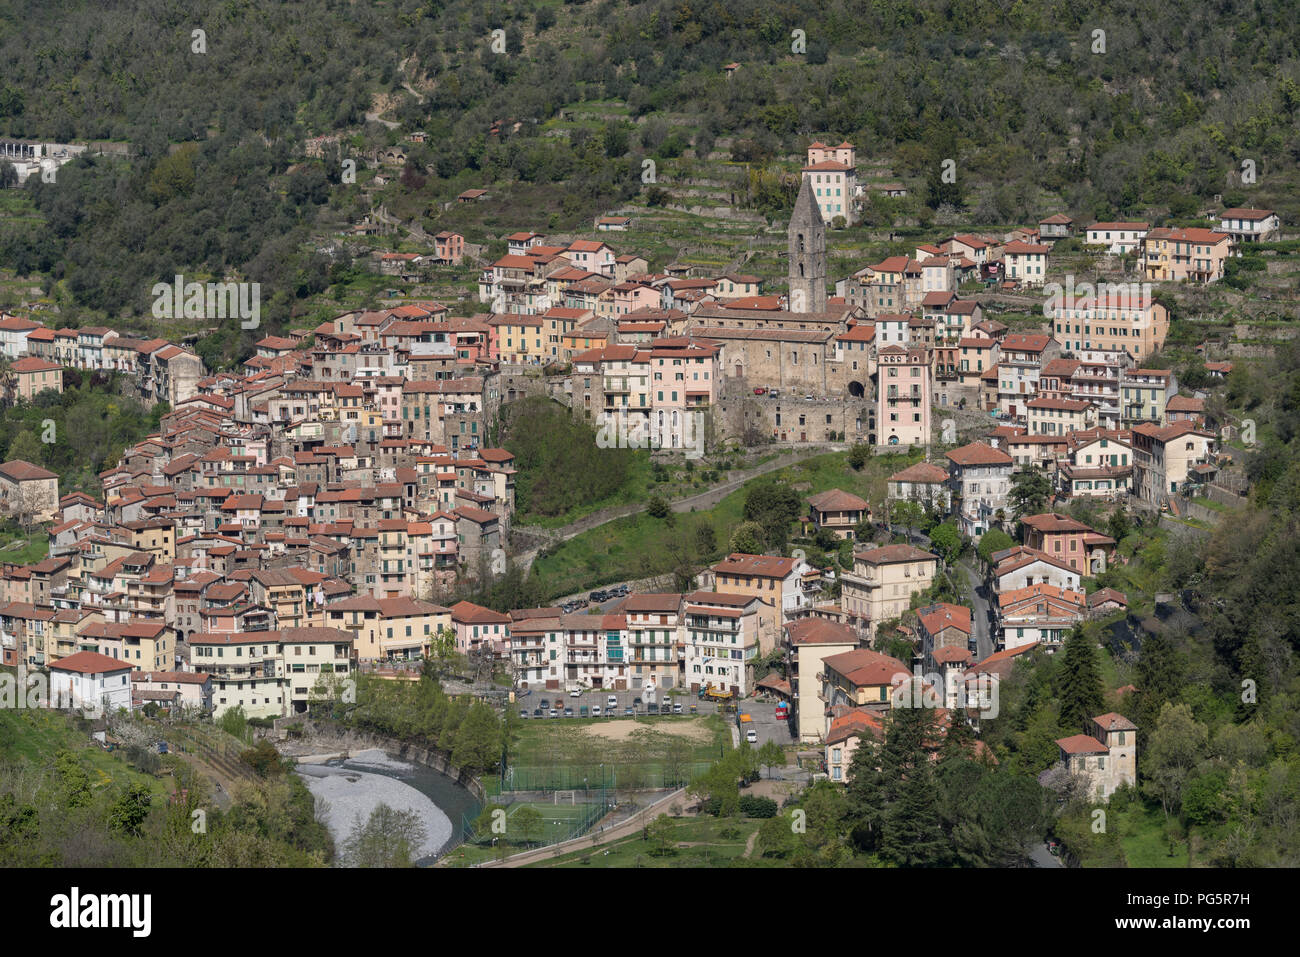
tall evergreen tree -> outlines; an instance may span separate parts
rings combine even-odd
[[[921,760],[910,768],[899,783],[897,797],[886,813],[881,848],[884,855],[901,866],[942,866],[949,858],[950,849],[941,827],[936,790],[928,760]]]
[[[1104,699],[1104,689],[1094,640],[1085,635],[1082,626],[1076,626],[1064,642],[1060,653],[1062,658],[1058,673],[1061,727],[1075,733],[1087,732],[1087,722],[1102,710]]]
[[[1155,632],[1146,635],[1142,641],[1139,658],[1136,667],[1133,718],[1139,729],[1139,745],[1145,745],[1149,733],[1154,728],[1162,706],[1167,702],[1177,702],[1183,679],[1181,666],[1177,653],[1168,638],[1161,633]]]

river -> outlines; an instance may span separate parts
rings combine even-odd
[[[426,841],[418,850],[417,866],[429,866],[458,839],[463,814],[477,815],[480,808],[473,795],[443,774],[425,766],[400,760],[379,749],[360,751],[346,760],[332,760],[325,764],[303,764],[296,768],[314,797],[327,803],[326,823],[339,849],[360,821],[365,821],[377,806],[384,803],[393,809],[417,814],[426,831]]]

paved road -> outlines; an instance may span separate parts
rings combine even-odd
[[[1045,843],[1035,844],[1029,855],[1032,862],[1032,866],[1039,868],[1062,868],[1064,865],[1059,858],[1050,854]]]
[[[982,581],[975,567],[973,558],[967,556],[958,561],[956,566],[965,579],[970,590],[972,609],[972,626],[975,633],[976,644],[975,661],[981,661],[991,655],[995,649],[992,632],[992,607],[988,588]]]

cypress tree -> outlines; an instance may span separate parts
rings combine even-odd
[[[1101,711],[1104,700],[1104,690],[1094,641],[1085,635],[1082,626],[1076,626],[1064,642],[1061,653],[1062,659],[1059,672],[1060,726],[1072,733],[1086,733],[1088,721]]]

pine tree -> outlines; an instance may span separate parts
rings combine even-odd
[[[1094,640],[1085,635],[1082,626],[1076,626],[1064,642],[1061,653],[1062,659],[1059,672],[1060,726],[1074,733],[1086,733],[1088,721],[1101,711],[1104,701],[1104,689]]]
[[[1156,631],[1143,637],[1136,669],[1136,691],[1134,695],[1134,719],[1139,728],[1139,745],[1145,745],[1147,736],[1154,727],[1162,706],[1167,702],[1177,702],[1182,681],[1182,669],[1176,652],[1168,638]]]
[[[923,759],[910,769],[899,783],[897,799],[886,812],[881,845],[882,854],[902,867],[941,866],[948,860],[949,846],[941,829],[936,790],[928,760]]]

